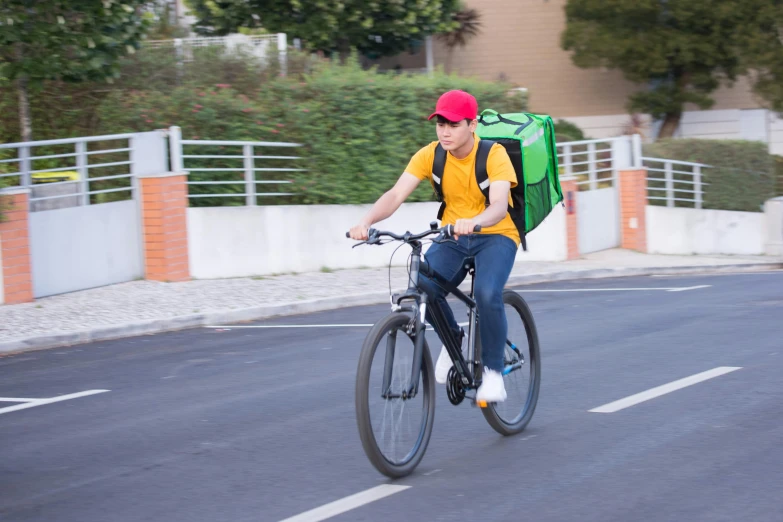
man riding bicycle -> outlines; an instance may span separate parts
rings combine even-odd
[[[476,134],[478,107],[476,99],[466,91],[455,90],[444,93],[438,100],[435,111],[428,119],[438,118],[436,129],[438,140],[420,149],[413,157],[393,188],[380,197],[360,222],[350,230],[350,237],[356,240],[367,240],[370,226],[391,216],[424,179],[432,181],[435,152],[438,143],[447,152],[442,181],[443,199],[446,205],[442,220],[442,225],[453,224],[456,242],[434,243],[424,255],[430,267],[455,285],[459,285],[467,275],[464,260],[469,257],[475,258],[475,297],[481,322],[479,331],[485,368],[481,384],[476,393],[476,401],[501,402],[507,398],[502,376],[504,348],[507,336],[507,325],[502,293],[511,271],[520,241],[519,233],[508,212],[511,188],[517,185],[517,177],[508,154],[502,145],[494,144],[488,155],[486,169],[489,180],[489,206],[476,180],[475,165],[480,138]],[[446,299],[446,291],[423,274],[419,280],[419,287],[442,305],[450,327],[458,338],[463,334]],[[452,361],[444,345],[436,362],[435,377],[438,383],[445,384]],[[481,226],[481,233],[473,233],[475,225]],[[432,320],[428,309],[427,320]]]

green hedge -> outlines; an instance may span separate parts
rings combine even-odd
[[[185,139],[283,141],[304,144],[300,149],[267,149],[264,154],[296,154],[302,158],[295,165],[284,161],[257,162],[256,167],[298,167],[307,171],[264,176],[257,179],[292,179],[292,185],[264,185],[264,192],[285,190],[295,192],[295,197],[261,199],[260,203],[352,204],[373,202],[396,182],[411,157],[419,148],[436,139],[435,124],[426,120],[440,94],[450,89],[465,89],[476,96],[482,109],[490,107],[499,111],[521,111],[526,109],[526,100],[523,94],[511,93],[508,85],[439,74],[434,76],[383,74],[361,68],[354,59],[344,65],[324,64],[310,74],[295,78],[277,78],[265,83],[253,92],[244,95],[228,83],[206,88],[187,86],[167,91],[144,91],[118,92],[107,98],[99,112],[101,132],[141,131],[179,125]],[[433,194],[429,184],[421,184],[408,201],[430,201]],[[200,167],[240,167],[241,163],[217,159],[200,163]],[[226,185],[216,191],[243,192],[242,185]],[[192,202],[198,205],[220,204],[216,199],[201,198]],[[239,181],[242,173],[220,175],[222,179]],[[222,204],[244,204],[240,198],[223,198]],[[216,178],[207,175],[191,174],[192,180]],[[238,154],[242,152],[228,148],[223,153]]]
[[[363,70],[354,63],[344,66],[329,65],[306,77],[306,81],[296,85],[282,83],[276,96],[285,103],[275,107],[291,107],[278,115],[290,126],[284,137],[305,144],[306,167],[310,170],[297,177],[297,186],[302,192],[302,203],[371,203],[395,183],[413,154],[426,144],[436,140],[435,124],[425,119],[433,110],[438,96],[449,89],[464,89],[476,96],[482,109],[491,108],[499,111],[516,112],[526,109],[526,98],[520,94],[510,95],[508,85],[442,75],[438,75],[431,79],[424,76],[385,75]],[[427,184],[421,184],[409,201],[427,201],[432,199],[432,188]]]
[[[184,139],[279,141],[302,143],[304,147],[295,149],[270,148],[255,154],[300,155],[299,161],[257,160],[256,167],[298,167],[306,171],[293,173],[258,173],[258,180],[292,180],[290,185],[258,184],[259,192],[294,192],[296,196],[260,198],[259,204],[344,204],[371,203],[394,184],[415,151],[436,139],[435,124],[426,120],[440,94],[451,89],[464,89],[475,95],[481,107],[516,113],[527,109],[525,94],[511,90],[512,85],[437,73],[432,76],[391,74],[362,69],[355,56],[342,64],[291,53],[288,77],[280,77],[275,66],[263,68],[242,57],[228,57],[215,48],[194,51],[193,61],[178,69],[171,52],[146,50],[123,62],[122,77],[115,85],[47,83],[42,90],[31,93],[34,140],[156,130],[174,125],[181,126]],[[18,141],[16,93],[8,86],[0,91],[0,133],[4,141]],[[242,168],[242,159],[188,160],[186,168]],[[242,184],[190,186],[193,193],[244,193]],[[202,173],[192,171],[191,180],[241,181],[242,172]],[[236,198],[201,198],[190,200],[195,205],[241,205],[245,202],[239,194]],[[428,184],[421,184],[408,201],[429,201],[434,196]],[[238,147],[199,149],[197,153],[242,155]],[[51,168],[69,165],[57,163],[50,165],[36,164],[36,168]],[[104,188],[113,188],[111,179]],[[185,155],[195,151],[186,147]]]
[[[270,58],[268,67],[262,67],[257,59],[237,51],[233,54],[225,54],[220,46],[193,49],[191,58],[178,67],[173,48],[147,48],[122,60],[120,78],[113,83],[95,82],[70,83],[51,80],[29,91],[34,141],[95,135],[102,133],[106,122],[100,122],[99,113],[102,107],[116,105],[116,101],[132,93],[165,93],[179,87],[208,89],[218,84],[231,84],[233,90],[249,96],[280,75],[275,57]],[[0,143],[20,142],[17,92],[14,85],[0,82]],[[309,68],[313,58],[291,50],[288,54],[288,76],[298,77]]]
[[[643,152],[645,156],[708,164],[714,167],[703,170],[704,193],[703,208],[757,212],[762,210],[764,202],[775,195],[775,158],[768,153],[768,147],[766,143],[735,140],[665,139],[652,144],[644,145]]]

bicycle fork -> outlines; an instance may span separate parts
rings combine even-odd
[[[415,397],[418,392],[419,378],[423,356],[425,336],[424,333],[425,329],[426,301],[412,309],[416,315],[409,328],[413,330],[412,334],[414,339],[414,349],[410,381],[410,386],[399,395],[392,394],[391,389],[396,343],[397,330],[390,331],[387,338],[383,378],[382,389],[382,399],[402,398],[404,400]]]

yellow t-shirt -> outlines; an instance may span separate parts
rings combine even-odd
[[[474,218],[486,209],[486,199],[477,184],[475,173],[475,161],[480,138],[474,135],[475,141],[473,149],[469,155],[463,159],[458,159],[448,152],[442,180],[442,190],[446,207],[442,220],[443,225],[455,223],[457,219],[465,219]],[[487,161],[487,172],[490,183],[497,181],[509,181],[512,187],[517,186],[517,177],[510,159],[504,147],[498,143],[491,148]],[[439,142],[435,141],[419,150],[411,159],[405,171],[422,180],[431,181],[435,150]],[[519,247],[520,241],[519,232],[508,213],[500,222],[490,227],[482,228],[481,233],[490,234],[501,234],[511,238]],[[509,194],[509,206],[513,205]]]

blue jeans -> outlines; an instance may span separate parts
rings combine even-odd
[[[497,234],[472,234],[460,236],[458,243],[437,243],[432,245],[424,256],[432,269],[455,286],[459,285],[466,277],[467,271],[464,266],[464,259],[471,256],[475,258],[475,298],[480,318],[479,332],[482,348],[483,365],[492,370],[499,371],[503,370],[503,358],[508,329],[502,297],[502,292],[512,269],[517,249],[514,241],[505,236]],[[437,301],[443,310],[450,327],[459,339],[460,328],[446,299],[446,292],[426,276],[420,274],[419,285],[431,301]],[[426,319],[432,324],[431,312],[428,306]]]

